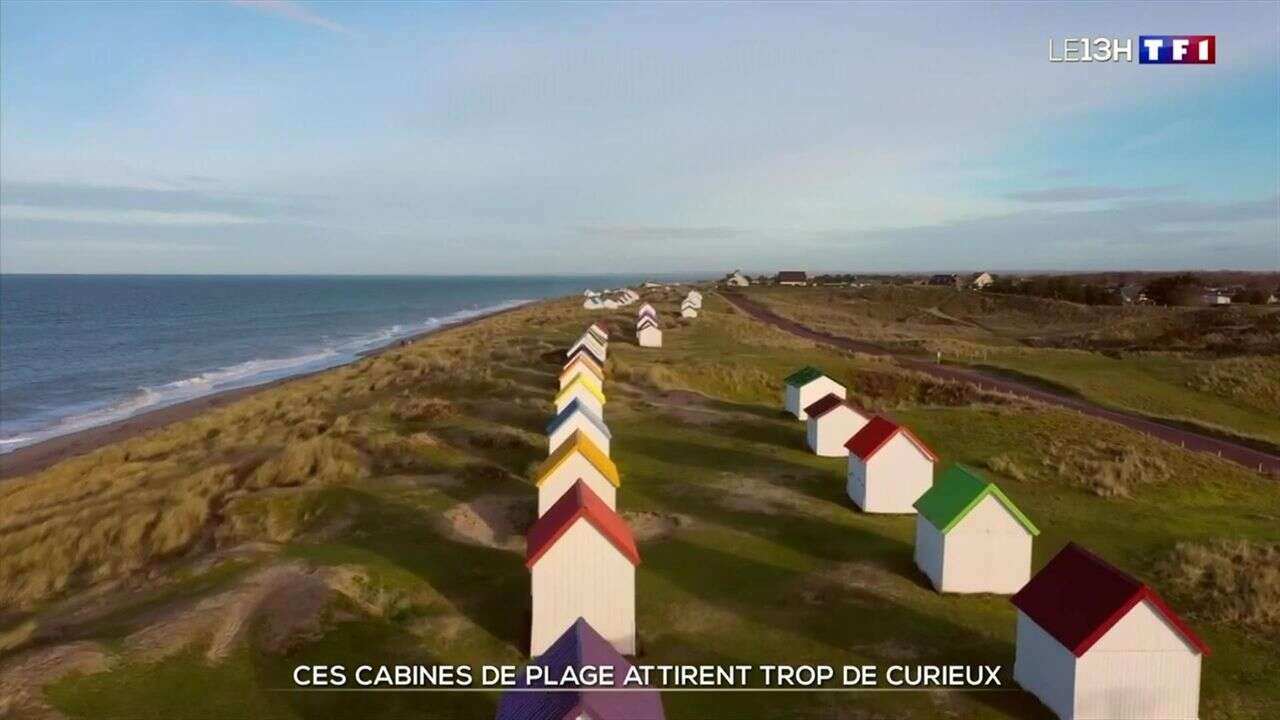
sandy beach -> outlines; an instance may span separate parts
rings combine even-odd
[[[141,413],[125,419],[56,437],[0,455],[0,481],[39,471],[62,461],[170,424],[186,420],[208,410],[222,407],[260,392],[335,369],[328,368],[251,386],[227,390]],[[505,308],[443,325],[361,353],[358,359],[376,356],[393,348],[412,343],[441,332],[497,316],[528,305],[524,304]]]

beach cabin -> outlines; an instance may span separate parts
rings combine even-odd
[[[1063,720],[1130,719],[1193,720],[1199,717],[1201,661],[1210,649],[1154,590],[1074,543],[1070,543],[1036,574],[1011,600],[1017,611],[1014,679]]]
[[[582,480],[609,508],[616,508],[616,491],[620,484],[620,478],[616,466],[604,452],[584,433],[576,431],[560,444],[535,473],[535,484],[538,489],[538,516],[544,514],[577,480]]]
[[[604,307],[602,299],[598,296],[589,296],[584,299],[582,306],[584,309],[593,310],[600,310]]]
[[[559,377],[559,389],[563,389],[577,377],[584,376],[594,380],[598,386],[603,387],[604,376],[603,369],[598,366],[584,354],[580,353],[566,364]]]
[[[817,455],[827,457],[845,457],[848,453],[845,443],[868,423],[872,414],[848,404],[843,398],[835,394],[827,394],[804,408],[807,419],[807,442],[810,449]]]
[[[784,406],[787,412],[794,414],[796,418],[802,421],[808,419],[804,408],[828,394],[834,394],[842,399],[846,397],[846,390],[843,386],[826,376],[820,369],[810,366],[806,366],[785,378]]]
[[[644,317],[638,324],[636,333],[638,345],[642,347],[662,347],[662,332],[655,321],[649,317]]]
[[[607,684],[593,685],[575,690],[552,684],[544,693],[537,690],[548,685],[545,680],[527,683],[528,673],[522,669],[518,674],[515,688],[504,692],[499,700],[496,720],[665,720],[660,691],[633,684],[624,684],[632,665],[584,619],[579,618],[533,662],[545,669],[542,677],[561,678],[573,671],[601,668],[610,669],[613,680]],[[612,688],[626,688],[619,692],[608,691]]]
[[[1033,539],[1040,531],[996,485],[978,476],[975,471],[961,465],[952,465],[914,504],[917,513],[914,556],[916,564],[939,592],[1012,594],[1022,588],[1030,577]]]
[[[598,367],[603,371],[605,364],[605,360],[589,347],[584,344],[570,352],[566,361],[566,367],[577,355],[586,355]]]
[[[882,416],[875,416],[859,431],[845,442],[848,453],[847,493],[856,505],[866,513],[915,513],[914,503],[931,487],[936,455],[908,429]]]
[[[607,298],[603,300],[602,305],[603,309],[615,309],[620,306],[619,302],[613,298]]]
[[[698,310],[691,305],[686,305],[681,308],[681,317],[686,318],[694,319],[698,317]]]
[[[625,520],[606,504],[582,481],[578,481],[555,502],[532,526],[527,535],[526,565],[531,572],[532,616],[530,651],[534,657],[544,654],[554,641],[580,618],[585,619],[621,654],[635,654],[635,569],[640,559],[631,531]]]
[[[658,316],[655,308],[650,304],[646,302],[638,308],[637,314],[638,318],[648,314],[656,320]]]
[[[548,444],[548,456],[576,431],[581,431],[597,445],[606,455],[610,455],[610,443],[611,435],[607,426],[599,415],[575,400],[571,402],[556,415],[547,426]]]
[[[606,400],[599,384],[584,374],[580,374],[576,379],[560,390],[554,399],[554,403],[557,413],[563,410],[571,402],[577,401],[597,415],[603,417],[603,411]]]
[[[699,292],[691,290],[686,297],[685,302],[691,303],[695,309],[701,309],[702,305],[702,296]]]
[[[596,322],[588,327],[587,332],[591,334],[600,344],[607,344],[609,335],[608,329],[601,322]]]
[[[603,363],[607,358],[607,344],[599,341],[589,333],[583,333],[570,347],[566,353],[566,358],[570,357],[581,348],[589,349],[595,357],[598,357]]]

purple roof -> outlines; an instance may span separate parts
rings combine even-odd
[[[499,702],[496,720],[572,720],[585,713],[594,720],[665,720],[660,694],[657,690],[642,691],[635,689],[616,691],[590,688],[578,691],[504,692]],[[579,619],[533,662],[551,669],[549,675],[554,677],[570,666],[576,667],[609,665],[614,667],[614,687],[621,687],[631,664],[583,619]],[[525,687],[522,671],[518,687]]]

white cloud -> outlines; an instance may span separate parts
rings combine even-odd
[[[0,206],[0,219],[7,221],[40,221],[82,224],[156,226],[203,226],[238,225],[262,222],[262,218],[223,212],[193,211],[163,211],[139,209],[113,209],[5,204]]]
[[[250,8],[261,12],[334,32],[349,34],[350,30],[342,24],[324,17],[313,12],[301,4],[290,0],[232,0],[233,5]]]

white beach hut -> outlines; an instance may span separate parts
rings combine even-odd
[[[583,309],[594,310],[600,310],[604,307],[603,302],[599,296],[590,296],[585,299],[582,305]]]
[[[557,413],[563,410],[572,402],[577,402],[602,418],[606,398],[598,383],[589,378],[589,374],[582,373],[574,380],[560,390],[554,399],[554,403]]]
[[[592,351],[595,356],[602,360],[607,360],[607,343],[599,341],[592,333],[586,332],[577,339],[570,347],[566,353],[566,358],[572,356],[579,348],[584,347]]]
[[[684,305],[681,309],[681,316],[684,318],[694,319],[698,317],[698,309],[691,305]]]
[[[616,492],[620,484],[619,474],[614,462],[584,433],[575,430],[548,458],[535,472],[535,483],[538,489],[538,516],[543,515],[575,482],[582,480],[609,508],[616,508]]]
[[[807,365],[785,378],[784,406],[787,412],[794,414],[797,419],[806,421],[807,417],[804,408],[828,394],[834,394],[842,399],[846,397],[846,390],[843,386],[826,376],[820,369]]]
[[[656,320],[658,316],[655,308],[650,304],[646,302],[639,307],[637,313],[638,318],[645,315],[648,315],[652,317]]]
[[[638,324],[636,333],[638,345],[642,347],[662,347],[662,332],[655,321],[650,317],[643,317]]]
[[[1210,649],[1153,589],[1071,542],[1010,599],[1017,609],[1014,679],[1063,720],[1106,719],[1196,720],[1199,716],[1201,662]]]
[[[586,352],[576,354],[564,367],[559,377],[559,389],[564,389],[579,376],[586,376],[593,380],[602,390],[604,378],[603,371]]]
[[[527,537],[526,564],[531,573],[532,621],[530,651],[533,656],[541,655],[568,628],[580,618],[586,619],[621,654],[635,654],[635,569],[641,560],[628,524],[584,483],[579,481],[560,497],[532,526]]]
[[[848,453],[845,443],[868,423],[872,416],[869,412],[851,405],[838,395],[828,394],[805,407],[808,446],[817,455],[828,457],[846,457]]]
[[[616,309],[621,305],[616,299],[612,298],[607,298],[602,301],[602,305],[603,309]]]
[[[1033,539],[1040,531],[996,485],[981,478],[972,470],[961,465],[953,465],[939,476],[939,480],[914,503],[917,511],[914,555],[916,564],[929,578],[934,587],[941,592],[1013,594],[1022,588],[1030,577]]]
[[[581,431],[597,445],[606,455],[610,454],[611,433],[600,416],[579,402],[573,401],[558,413],[547,426],[548,444],[548,456],[576,431]]]
[[[933,470],[937,457],[923,442],[907,429],[882,416],[875,416],[845,444],[849,454],[847,482],[847,493],[857,506],[867,513],[915,513],[914,503],[932,486]]]

